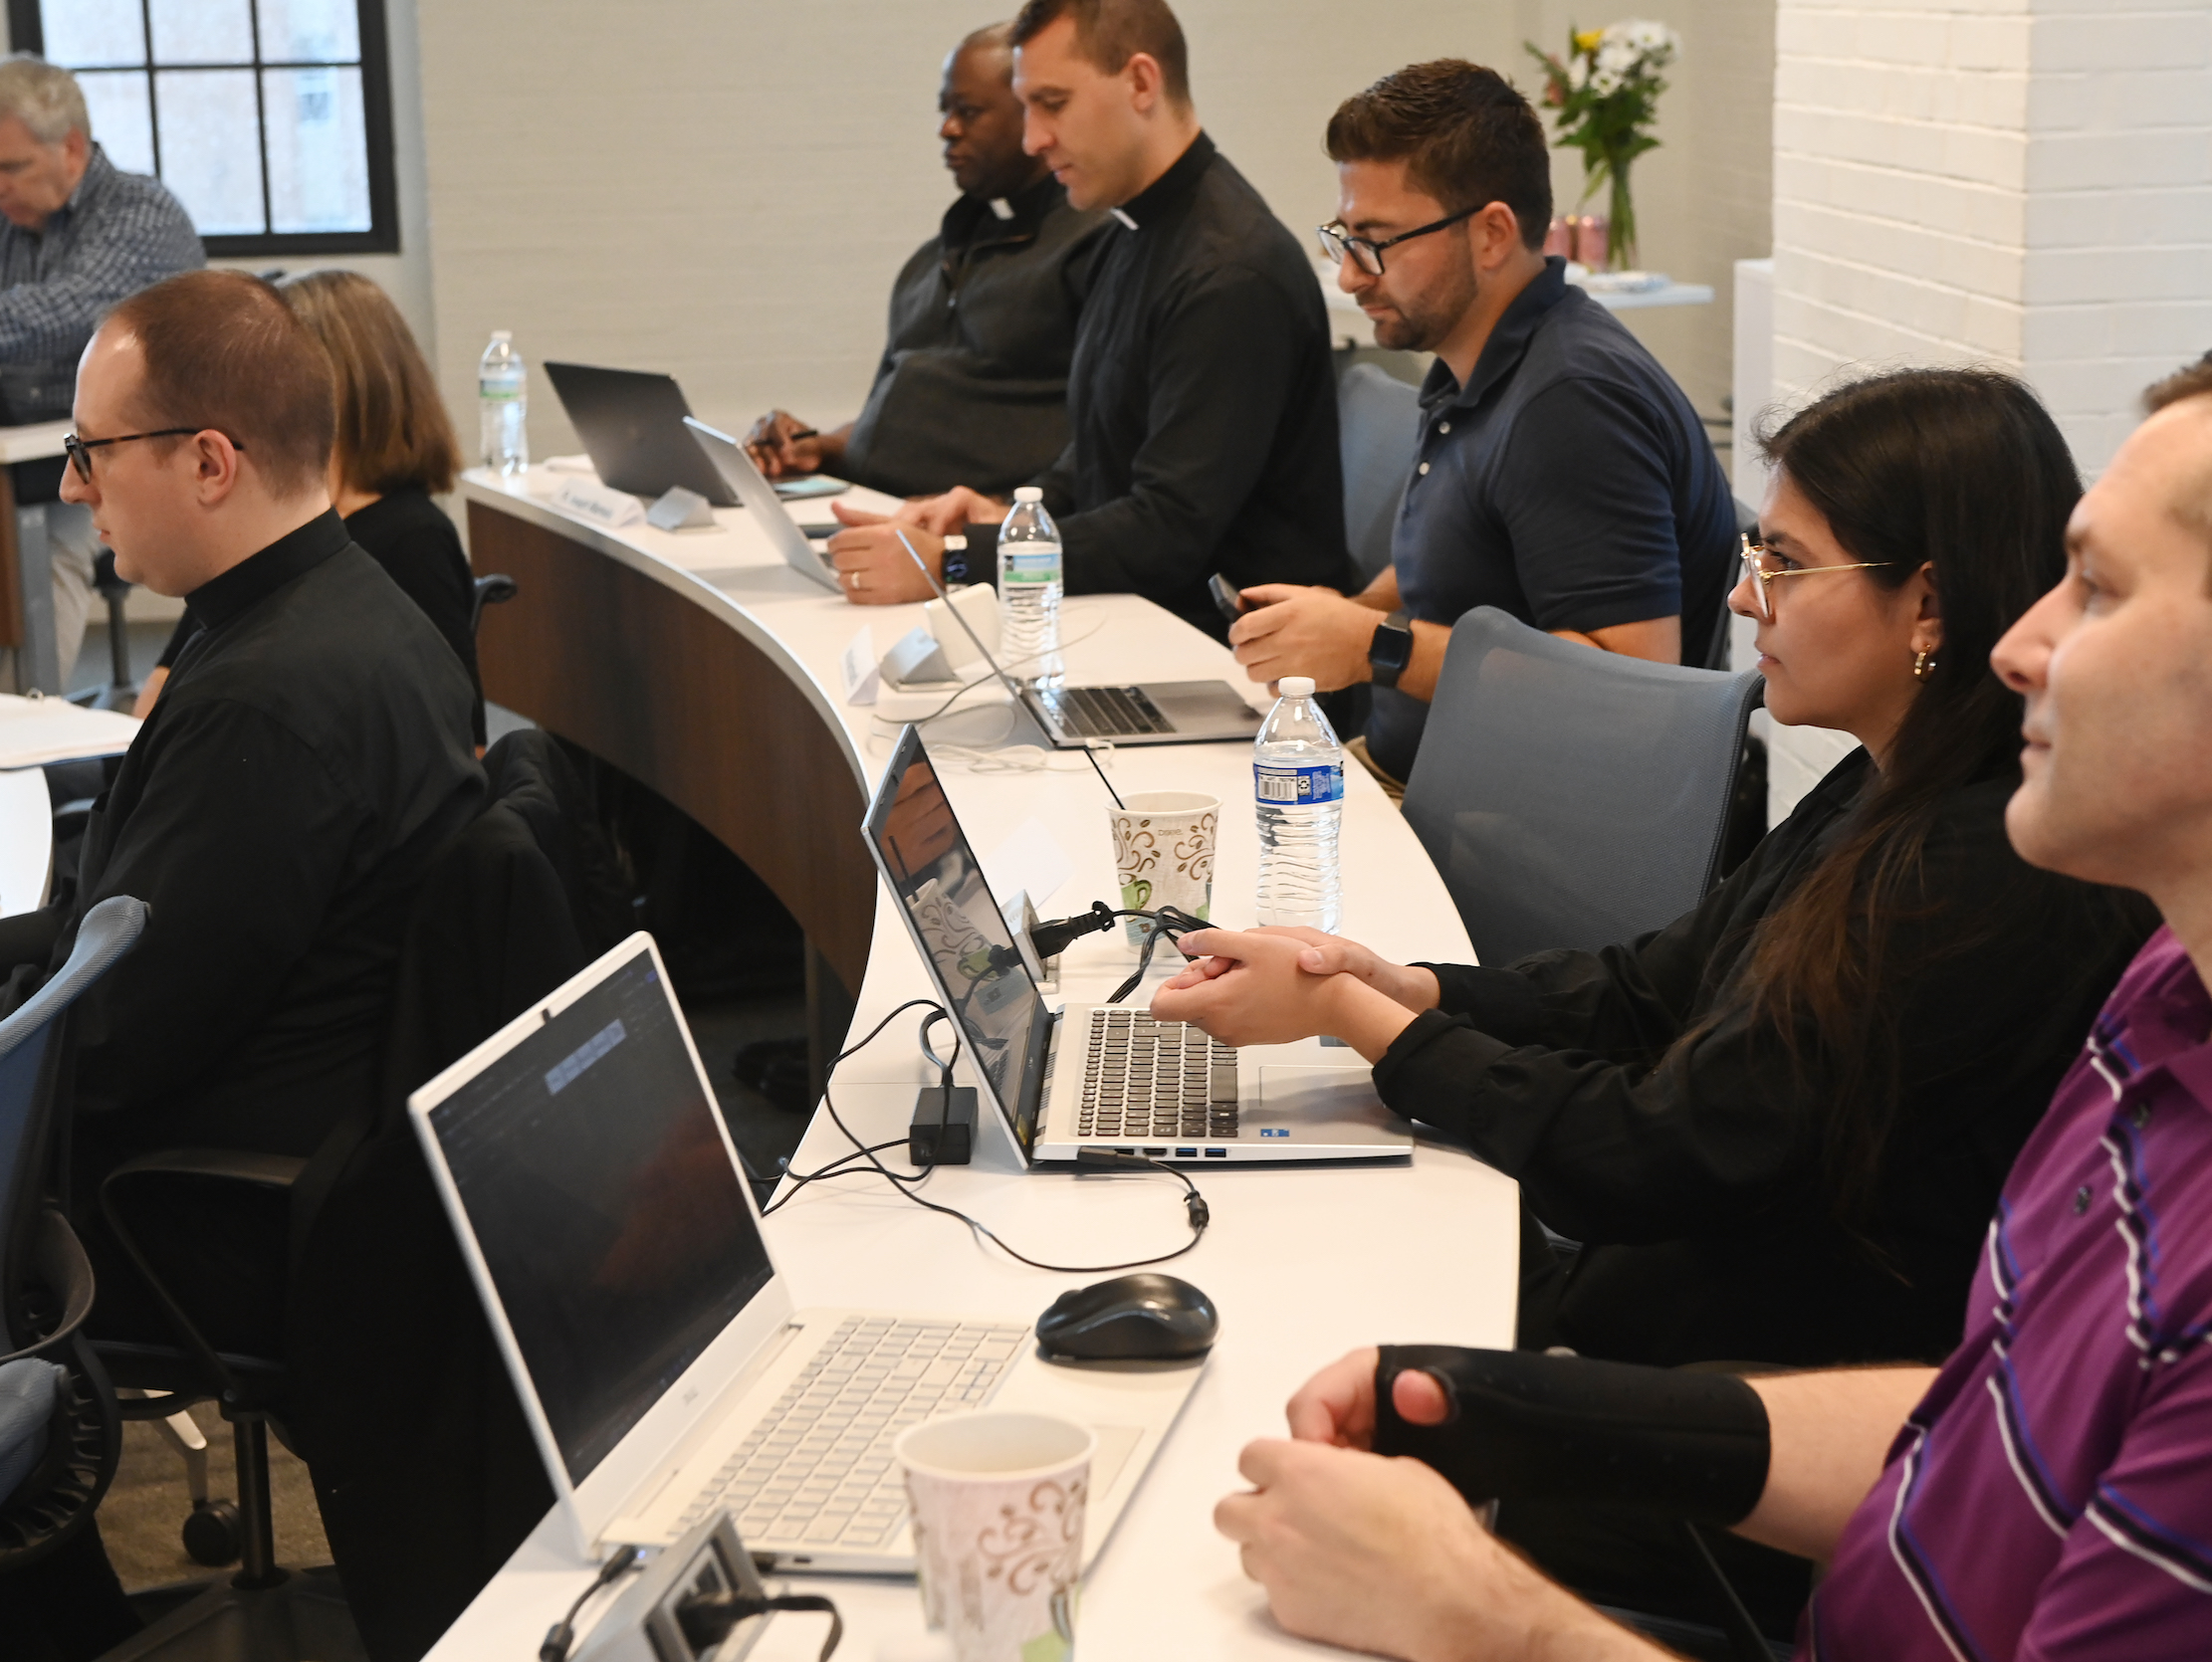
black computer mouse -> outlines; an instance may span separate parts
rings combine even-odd
[[[1048,1355],[1075,1360],[1168,1360],[1201,1356],[1211,1349],[1218,1330],[1218,1315],[1210,1298],[1197,1287],[1170,1275],[1145,1272],[1125,1275],[1066,1293],[1054,1301],[1035,1323],[1039,1345]]]

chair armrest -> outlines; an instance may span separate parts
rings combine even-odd
[[[109,1228],[155,1299],[185,1349],[198,1360],[214,1390],[229,1393],[241,1383],[234,1369],[209,1343],[147,1259],[125,1219],[118,1188],[136,1179],[174,1177],[227,1180],[267,1190],[289,1192],[309,1163],[305,1158],[232,1149],[180,1148],[150,1152],[127,1161],[109,1172],[101,1184],[100,1203]]]
[[[38,1274],[64,1308],[56,1326],[37,1342],[13,1352],[0,1355],[0,1364],[41,1355],[69,1340],[87,1319],[94,1305],[96,1285],[91,1263],[71,1226],[57,1208],[44,1208],[37,1229],[34,1251]]]

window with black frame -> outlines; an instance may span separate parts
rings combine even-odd
[[[7,0],[12,44],[73,71],[85,91],[95,136],[115,166],[160,177],[189,213],[211,256],[397,251],[398,245],[383,0]]]

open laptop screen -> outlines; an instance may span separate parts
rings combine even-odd
[[[642,949],[431,1110],[428,1117],[571,1481],[579,1484],[772,1277],[768,1255],[679,1025],[680,1018],[649,951]]]
[[[974,1059],[1026,1153],[1033,1140],[1036,1103],[1022,1098],[1023,1073],[1047,1015],[915,728],[909,727],[893,756],[866,825],[883,870],[901,904]]]

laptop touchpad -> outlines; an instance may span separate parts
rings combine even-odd
[[[1358,1116],[1370,1118],[1380,1102],[1369,1072],[1364,1068],[1285,1066],[1263,1066],[1258,1069],[1259,1105],[1263,1110],[1307,1120],[1339,1120]]]

